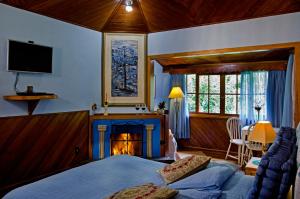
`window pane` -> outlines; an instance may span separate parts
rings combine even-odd
[[[209,102],[209,112],[212,113],[220,113],[220,95],[210,95]]]
[[[236,114],[236,95],[225,95],[225,114]]]
[[[188,109],[190,112],[195,112],[196,110],[196,95],[194,94],[187,94],[186,97],[187,101]]]
[[[196,93],[196,75],[194,74],[190,75],[187,75],[187,92],[190,93]]]
[[[241,82],[241,76],[239,73],[238,77],[238,81],[237,84],[238,94],[240,94]]]
[[[219,94],[220,92],[220,75],[210,75],[209,78],[209,82],[210,86],[209,91],[211,93]]]
[[[203,75],[199,76],[199,93],[208,93],[208,76],[206,75]]]
[[[236,82],[236,75],[225,75],[225,93],[230,94],[235,94],[236,92],[237,87]]]
[[[254,76],[255,90],[255,94],[264,94],[265,92],[265,88],[267,77],[267,73],[265,72],[256,72],[255,74],[254,72]]]
[[[240,95],[237,95],[237,114],[240,114]]]
[[[199,99],[199,112],[203,112],[208,113],[208,95],[206,94],[200,94]]]

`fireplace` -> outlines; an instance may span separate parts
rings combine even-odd
[[[110,136],[110,155],[120,155],[125,154],[142,157],[143,155],[143,135],[144,125],[143,125],[122,124],[124,125],[112,125],[112,132]]]
[[[106,116],[104,117],[108,119],[98,120],[93,121],[93,146],[92,151],[94,160],[102,159],[114,155],[121,154],[125,154],[139,156],[145,158],[153,158],[160,157],[161,152],[160,148],[161,128],[160,119],[154,118],[132,119],[111,119]]]

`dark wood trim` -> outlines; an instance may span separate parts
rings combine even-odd
[[[231,117],[239,117],[239,115],[237,114],[212,114],[212,113],[210,114],[206,113],[208,114],[204,113],[190,113],[190,117],[201,118],[205,118],[220,119],[227,119]]]
[[[89,111],[76,111],[72,112],[54,113],[28,116],[22,116],[0,117],[0,162],[6,164],[0,164],[0,192],[3,193],[14,187],[54,173],[80,165],[83,162],[89,161],[89,129],[88,127]]]
[[[115,113],[117,114],[110,114],[106,116],[105,116],[102,114],[97,114],[90,116],[91,123],[92,122],[95,120],[99,120],[99,119],[103,120],[120,119],[151,119],[155,118],[160,119],[164,118],[164,115],[151,113],[140,114],[132,113],[123,113],[125,114],[119,113]]]
[[[300,45],[300,40],[299,42],[295,42],[283,43],[276,44],[258,45],[253,46],[235,47],[231,48],[215,49],[206,50],[194,51],[186,52],[172,53],[151,55],[148,57],[152,60],[174,57],[191,56],[195,56],[211,54],[221,54],[228,53],[241,52],[241,53],[245,52],[261,50],[267,51],[277,49],[288,49],[292,51],[294,51],[295,47],[299,45]]]
[[[173,74],[224,74],[239,73],[246,70],[252,71],[265,70],[286,70],[287,62],[288,61],[266,61],[264,62],[254,62],[232,63],[226,63],[208,64],[192,65],[170,66],[163,67],[163,72],[167,72]]]

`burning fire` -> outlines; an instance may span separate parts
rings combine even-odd
[[[123,140],[121,141],[114,141],[114,143],[112,147],[112,155],[120,155],[122,154],[135,155],[134,150],[134,146],[132,141],[129,141],[132,139],[130,134],[124,133],[123,133],[119,135],[118,140]]]

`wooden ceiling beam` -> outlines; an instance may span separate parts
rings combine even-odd
[[[239,73],[243,71],[247,71],[270,70],[286,70],[287,63],[286,59],[281,61],[274,61],[252,62],[248,62],[226,63],[207,64],[193,65],[186,65],[168,66],[164,66],[163,68],[163,72],[165,73],[176,74],[220,74]]]
[[[141,6],[140,0],[137,0],[137,4],[142,16],[144,22],[147,28],[147,32],[150,32],[149,24],[146,18],[143,10]]]
[[[119,1],[112,12],[111,13],[104,24],[101,28],[101,30],[105,29],[105,28],[110,22],[113,16],[117,14],[118,11],[120,6],[122,5],[123,0],[119,0]]]

